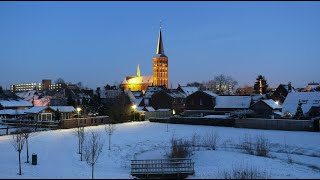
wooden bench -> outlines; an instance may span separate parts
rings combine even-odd
[[[169,177],[174,178],[172,177],[179,178],[184,178],[195,173],[194,170],[194,162],[191,161],[191,159],[173,158],[175,159],[163,159],[141,160],[131,160],[131,175],[140,178],[147,178],[151,177],[153,178],[158,177],[167,178]]]

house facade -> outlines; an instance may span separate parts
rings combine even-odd
[[[254,112],[255,117],[268,118],[270,118],[271,116],[275,117],[273,116],[279,117],[280,115],[281,109],[282,111],[282,106],[278,104],[274,101],[271,99],[267,99],[269,100],[260,100],[252,105],[251,104],[250,110],[251,108]]]
[[[186,110],[213,110],[215,106],[215,99],[218,95],[209,91],[197,91],[187,96],[186,100],[185,109]]]
[[[172,89],[168,90],[163,90],[153,94],[151,97],[150,105],[156,110],[161,109],[168,109],[175,110],[173,111],[177,114],[180,114],[184,112],[186,97],[183,93],[175,89]]]

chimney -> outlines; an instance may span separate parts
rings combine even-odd
[[[292,86],[290,81],[288,84],[288,92],[291,92],[292,90]]]

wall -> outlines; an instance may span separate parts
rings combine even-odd
[[[73,128],[77,127],[78,123],[78,119],[79,121],[79,123],[85,126],[91,126],[95,125],[108,124],[111,119],[107,116],[100,116],[96,117],[80,118],[68,119],[62,120],[59,128],[67,129],[69,128]]]
[[[279,119],[256,119],[251,118],[247,119],[239,119],[235,120],[235,127],[240,128],[246,128],[261,129],[276,130],[280,130],[299,131],[313,131],[313,121],[311,120],[299,120]]]
[[[171,117],[169,118],[150,118],[149,121],[152,122],[170,123],[177,124],[183,124],[202,125],[219,126],[223,126],[241,128],[263,129],[272,130],[278,130],[301,131],[319,131],[319,119],[314,122],[311,120],[302,120],[280,119],[259,119],[255,118],[243,119],[233,119],[229,120],[223,119],[212,119],[208,118],[190,117]]]

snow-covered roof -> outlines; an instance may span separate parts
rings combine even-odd
[[[136,98],[135,100],[135,104],[138,105],[140,104],[143,98],[141,96],[140,98]]]
[[[72,106],[35,106],[29,109],[24,110],[25,113],[29,113],[34,114],[40,113],[42,111],[47,108],[49,108],[55,111],[57,111],[59,108],[59,112],[67,113],[70,112],[76,111],[76,109]]]
[[[132,92],[130,91],[132,90],[124,90],[125,93],[129,98],[131,102],[131,103],[135,103],[136,99]]]
[[[131,76],[125,77],[121,84],[149,84],[153,82],[153,76],[151,75],[149,76]]]
[[[0,110],[0,115],[18,115],[27,114],[23,111],[25,110],[17,110],[7,109],[3,109],[5,110]]]
[[[266,99],[268,100],[261,100],[264,102],[273,109],[280,109],[283,107],[281,105],[277,104],[274,100],[270,99]]]
[[[152,107],[150,106],[142,107],[144,106],[140,106],[136,108],[138,109],[136,110],[144,112],[146,111],[151,112],[151,111],[155,111],[156,110]]]
[[[164,88],[163,86],[150,86],[148,87],[147,87],[146,91],[143,97],[146,98],[151,98],[151,97],[154,93],[165,89]]]
[[[185,94],[178,90],[174,89],[169,89],[171,90],[164,90],[164,92],[173,98],[184,98],[187,96]]]
[[[25,109],[24,111],[25,113],[36,114],[42,111],[47,108],[50,108],[47,106],[35,106],[29,109]]]
[[[314,106],[320,106],[320,92],[294,92],[292,93],[288,93],[288,94],[283,104],[282,105],[282,112],[284,113],[288,112],[292,114],[293,115],[295,114],[298,106],[299,100],[300,100],[302,104],[301,108],[302,106],[303,113],[307,113],[313,105]]]
[[[199,90],[199,88],[198,87],[190,86],[180,86],[180,87],[183,92],[184,93],[188,96],[193,93]]]
[[[267,98],[266,97],[266,95],[265,94],[261,95],[260,94],[256,95],[252,95],[252,97],[251,95],[253,102],[257,102],[261,99]]]
[[[241,109],[248,108],[250,107],[251,97],[249,96],[217,96],[216,99],[216,104],[215,108],[237,108]]]
[[[76,109],[72,106],[48,106],[55,111],[57,111],[58,108],[59,110],[59,112],[63,112],[66,113],[76,111]]]
[[[311,84],[307,85],[306,90],[308,91],[312,91],[320,86],[319,83],[315,83],[317,84]]]
[[[132,93],[135,97],[139,97],[142,96],[143,92],[142,94],[142,91],[131,91]]]
[[[155,111],[171,111],[171,109],[158,109]]]
[[[283,113],[279,111],[273,111],[273,113],[281,116],[283,115]]]
[[[215,97],[219,96],[211,91],[206,90],[204,91],[203,92],[213,97]]]
[[[0,100],[0,104],[4,107],[32,107],[33,105],[33,104],[27,101],[23,100]]]

